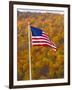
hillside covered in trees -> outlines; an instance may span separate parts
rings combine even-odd
[[[17,79],[20,80],[29,80],[29,52],[28,48],[29,50],[28,37],[28,21],[30,22],[30,26],[31,25],[38,28],[42,29],[56,45],[57,49],[56,52],[52,50],[53,49],[47,46],[32,46],[32,43],[31,46],[31,62],[32,78],[34,80],[46,79],[50,79],[63,78],[64,76],[64,16],[63,14],[47,13],[38,13],[32,12],[34,13],[26,12],[19,12],[18,10],[17,15],[17,44],[18,42],[17,51],[17,77],[18,75]],[[30,32],[31,34],[31,31]]]

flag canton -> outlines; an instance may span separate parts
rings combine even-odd
[[[32,36],[42,36],[42,30],[38,28],[36,28],[32,26],[31,25]]]

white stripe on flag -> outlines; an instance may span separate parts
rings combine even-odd
[[[41,43],[36,43],[32,42],[32,45],[48,45],[56,49],[56,47],[55,46],[48,43],[43,43],[39,42]]]
[[[39,40],[32,39],[32,43],[35,42],[33,43],[38,43],[36,42],[41,43],[41,42],[44,43],[48,43],[52,45],[52,43],[50,41],[42,39],[37,39]]]
[[[48,39],[47,37],[39,36],[32,36],[32,39],[40,39],[41,38],[49,40]]]
[[[42,34],[42,36],[44,36],[48,38],[49,37],[45,34]]]

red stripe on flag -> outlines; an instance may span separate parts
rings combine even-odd
[[[47,43],[48,45],[48,42],[51,46],[52,44],[48,41],[39,41],[35,40],[37,41],[32,41],[32,43]]]
[[[44,34],[42,34],[42,36],[48,38],[48,36]]]
[[[57,49],[48,44],[34,44],[32,43],[33,46],[48,46],[54,49]]]
[[[46,38],[31,38],[34,40],[38,40],[40,39],[45,40],[49,40]]]

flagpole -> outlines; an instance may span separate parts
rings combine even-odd
[[[31,55],[30,51],[31,53],[30,46],[30,23],[28,21],[28,36],[29,48],[29,75],[30,73],[29,77],[30,75],[30,80],[32,80],[31,71]]]

